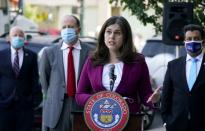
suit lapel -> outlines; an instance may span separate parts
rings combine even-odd
[[[56,57],[59,61],[59,67],[61,78],[63,78],[65,82],[65,76],[64,71],[65,73],[64,69],[63,56],[63,51],[61,50],[62,42],[58,45],[58,50],[55,51],[57,52],[53,54],[57,54],[57,57]],[[62,65],[63,65],[63,66],[62,67]]]
[[[182,56],[181,65],[182,69],[181,67],[182,73],[182,83],[186,83],[185,84],[184,86],[186,91],[189,92],[189,89],[186,76],[186,56],[184,56],[183,58]],[[181,78],[178,79],[180,80]],[[180,76],[180,75],[179,74],[179,76]],[[180,82],[180,81],[179,81],[179,82]]]
[[[29,61],[29,54],[26,49],[23,48],[23,60],[22,65],[19,72],[19,76],[22,74],[26,67],[28,67],[29,63],[28,65]]]
[[[192,89],[197,87],[198,84],[201,80],[202,78],[204,81],[205,77],[205,66],[204,68],[205,64],[205,56],[203,56],[203,57],[200,69],[199,73],[195,82]]]
[[[82,71],[82,68],[87,56],[88,48],[82,44],[81,43],[81,48],[82,48],[80,52],[80,57],[79,64],[77,81],[79,80],[81,69]],[[57,56],[56,59],[57,57],[59,61],[59,65],[60,65],[64,65],[63,60],[63,50],[62,52],[61,47],[63,42],[61,41],[58,46],[58,50],[56,52]],[[60,73],[62,77],[64,80],[65,82],[65,78],[64,71],[65,73],[64,68],[63,66],[63,68],[60,66],[59,71],[60,69]]]
[[[6,52],[4,57],[5,59],[5,63],[9,64],[8,65],[8,70],[10,73],[11,74],[14,76],[14,72],[12,67],[11,56],[11,52],[10,47],[7,52]]]
[[[78,74],[77,81],[79,80],[80,74],[86,59],[88,50],[89,49],[85,48],[87,47],[82,44],[81,43],[80,41],[81,46],[82,50],[81,48],[80,55],[79,66],[78,70]]]
[[[205,64],[205,56],[203,56],[203,57],[200,69],[199,74],[198,74],[196,82],[200,81],[199,80],[199,77],[200,79],[203,75],[204,77],[205,72],[204,74],[205,66],[204,68]]]

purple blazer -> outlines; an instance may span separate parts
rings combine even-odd
[[[153,93],[150,82],[149,73],[144,57],[140,54],[133,63],[125,64],[124,65],[123,69],[122,78],[115,92],[119,93],[122,97],[127,97],[134,100],[134,102],[132,101],[127,100],[128,105],[130,110],[130,112],[135,113],[140,111],[140,108],[142,103],[147,106],[151,106],[153,104],[149,103],[146,103],[146,102],[151,94]],[[106,90],[104,86],[103,88],[102,82],[102,78],[103,66],[95,66],[93,65],[90,57],[88,57],[81,73],[76,94],[76,100],[79,105],[84,106],[85,104],[92,94],[97,93],[97,92]]]

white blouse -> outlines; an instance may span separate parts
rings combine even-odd
[[[103,69],[102,78],[102,83],[105,88],[110,91],[110,80],[109,75],[110,69],[110,65],[114,65],[115,66],[114,71],[115,76],[116,74],[116,78],[113,89],[114,92],[117,88],[120,82],[122,77],[123,67],[124,66],[123,62],[119,62],[119,63],[112,64],[108,64],[104,65]]]

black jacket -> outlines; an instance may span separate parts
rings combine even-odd
[[[162,117],[163,121],[167,124],[167,131],[184,131],[188,128],[190,128],[195,131],[205,131],[205,106],[204,102],[205,98],[205,57],[203,56],[202,64],[197,78],[191,91],[189,91],[189,90],[186,78],[186,56],[179,58],[168,63],[168,68],[165,76],[163,88],[162,93],[162,105],[161,109],[162,113]]]
[[[0,109],[5,109],[11,106],[15,102],[16,102],[23,108],[33,108],[33,103],[34,93],[41,91],[39,87],[39,78],[38,74],[37,57],[36,53],[33,52],[27,49],[23,49],[24,51],[23,62],[18,77],[16,77],[12,68],[11,57],[11,52],[10,48],[0,51]]]

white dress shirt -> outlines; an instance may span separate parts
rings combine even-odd
[[[116,63],[112,65],[115,65],[114,74],[116,75],[116,79],[114,84],[113,91],[115,91],[121,80],[123,71],[123,66],[124,66],[123,62],[118,62],[120,63]],[[106,65],[105,64],[103,68],[102,79],[102,83],[105,88],[110,91],[110,79],[109,77],[110,67],[108,67],[113,64],[107,64]]]
[[[190,68],[191,68],[192,60],[190,60],[194,57],[192,57],[188,54],[187,53],[186,62],[186,78],[188,83],[189,78]],[[201,53],[201,54],[194,58],[198,59],[197,60],[197,76],[198,76],[201,66],[203,57],[203,53]]]
[[[74,47],[72,52],[73,56],[74,64],[75,73],[76,87],[77,89],[77,82],[78,72],[80,57],[80,53],[81,47],[79,39],[76,44],[72,46]],[[61,45],[61,49],[63,52],[63,61],[64,67],[65,79],[67,85],[67,72],[68,58],[68,54],[70,50],[68,47],[69,47],[68,44],[67,44],[63,42],[62,47]]]
[[[21,69],[23,62],[23,57],[24,53],[22,48],[18,50],[19,64],[19,69]],[[16,55],[16,49],[14,49],[11,45],[11,60],[12,66],[13,68],[14,60],[14,59]]]

